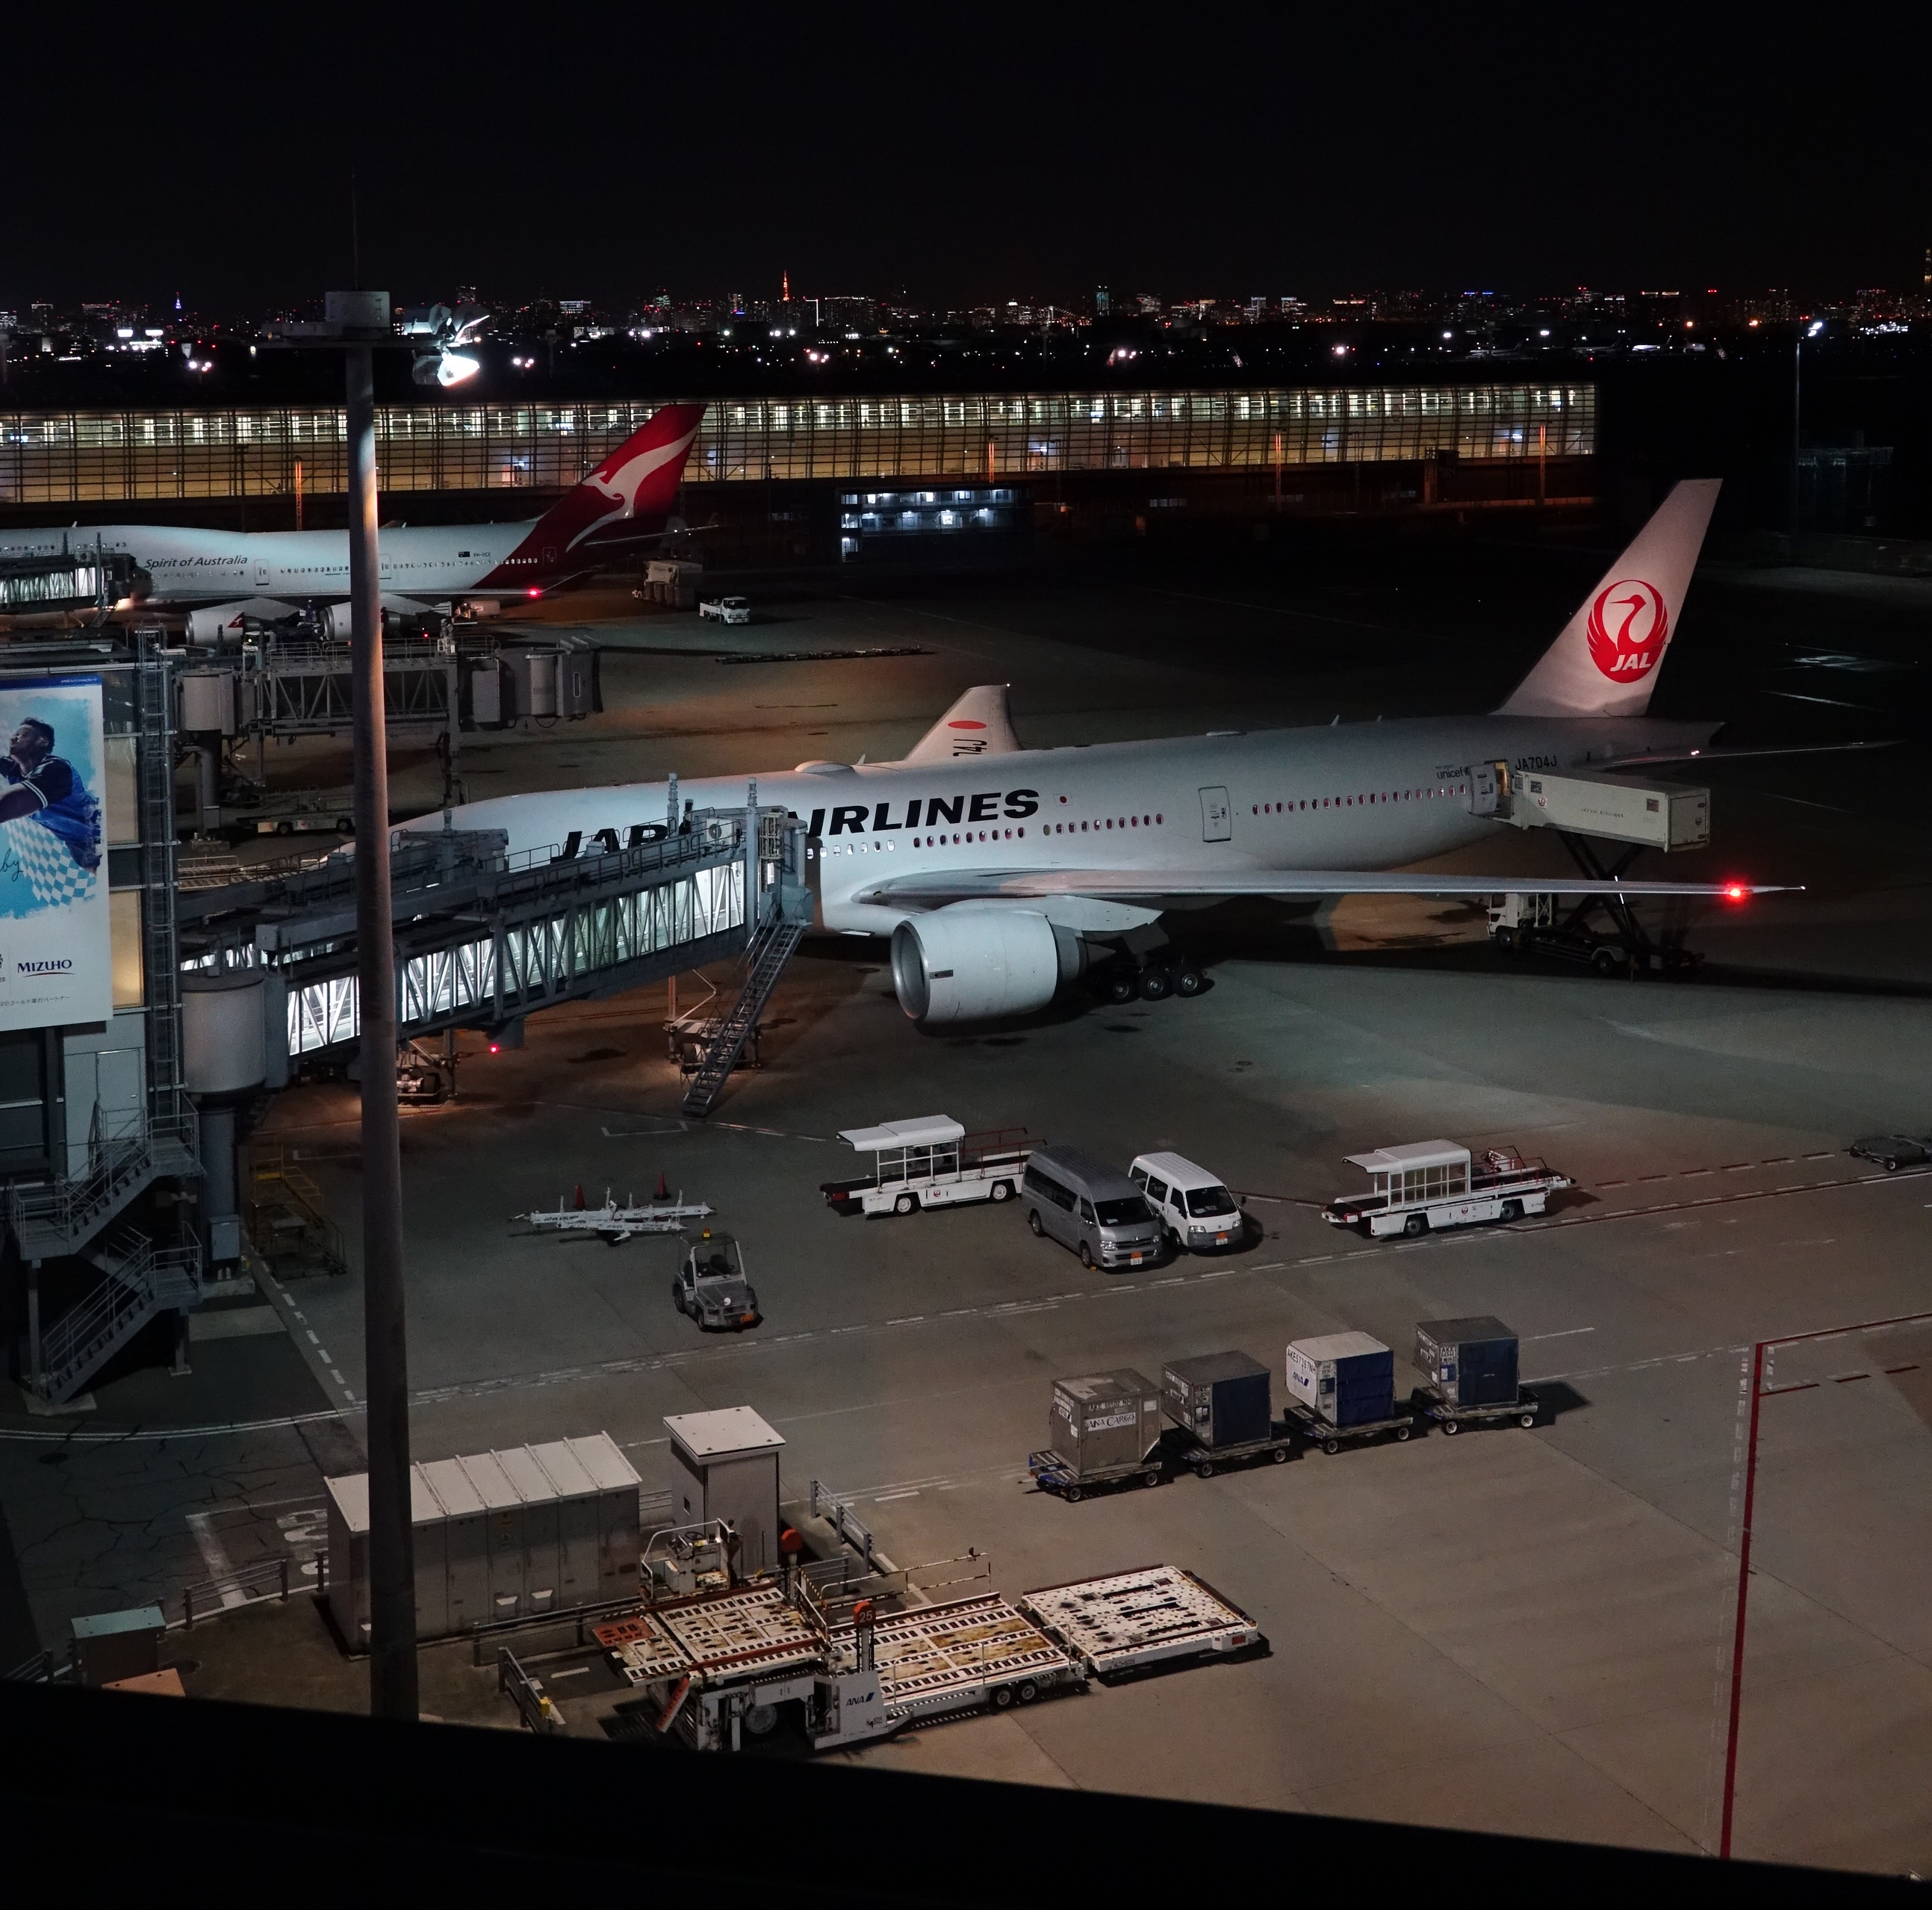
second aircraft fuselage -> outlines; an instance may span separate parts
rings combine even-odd
[[[76,551],[92,550],[98,537],[106,551],[128,553],[152,581],[148,601],[162,605],[195,605],[263,597],[290,602],[343,599],[349,592],[349,544],[346,530],[239,533],[180,526],[122,525],[0,532],[0,559],[58,555],[64,543]],[[385,527],[380,538],[380,585],[385,593],[427,599],[448,599],[479,590],[512,592],[550,581],[542,553],[512,557],[536,526],[533,523]]]
[[[784,804],[816,839],[822,923],[827,930],[888,934],[911,907],[855,899],[884,881],[934,872],[1010,874],[1063,869],[1154,871],[1390,869],[1494,837],[1498,824],[1471,810],[1476,766],[1500,760],[1516,770],[1558,770],[1703,743],[1717,725],[1650,719],[1544,719],[1491,716],[1426,719],[1018,752],[914,764],[819,765],[755,776],[759,803]],[[506,830],[512,853],[554,848],[592,854],[628,845],[667,820],[668,785],[641,782],[484,800],[455,812],[456,827]],[[681,780],[678,796],[701,809],[743,806],[751,778]]]

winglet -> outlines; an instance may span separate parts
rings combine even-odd
[[[902,761],[909,764],[1019,752],[1022,747],[1013,731],[1008,704],[1006,685],[978,686],[965,692]]]

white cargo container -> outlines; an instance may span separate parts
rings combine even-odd
[[[607,1433],[412,1466],[412,1508],[419,1638],[456,1635],[490,1621],[618,1600],[637,1593],[640,1560],[638,1476]],[[367,1641],[369,1620],[368,1475],[328,1479],[328,1603],[342,1636],[354,1647]]]
[[[1705,788],[1580,771],[1553,773],[1516,771],[1510,775],[1508,819],[1520,827],[1548,827],[1577,834],[1636,844],[1669,851],[1703,847],[1709,842],[1709,791]]]

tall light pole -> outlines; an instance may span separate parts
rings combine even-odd
[[[1808,338],[1814,339],[1825,329],[1823,320],[1815,320],[1807,327],[1801,320],[1794,341],[1792,444],[1788,515],[1793,547],[1790,555],[1796,560],[1796,540],[1799,528],[1802,346]]]
[[[414,1719],[418,1714],[397,1079],[397,1041],[373,373],[374,343],[393,343],[386,293],[330,293],[328,317],[344,326],[347,435],[356,903],[366,1395],[370,1521],[370,1709],[373,1715]]]

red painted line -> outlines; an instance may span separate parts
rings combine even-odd
[[[1790,1164],[1792,1161],[1794,1157],[1767,1157],[1760,1164],[1766,1165],[1778,1164]]]
[[[1599,1186],[1605,1188],[1620,1187],[1628,1184],[1624,1179],[1606,1179],[1597,1183]]]
[[[1885,1373],[1888,1375],[1919,1370],[1918,1364],[1916,1362],[1904,1365],[1882,1369]]]
[[[1754,1508],[1758,1436],[1765,1355],[1768,1348],[1932,1320],[1932,1314],[1922,1312],[1796,1335],[1757,1343],[1754,1349],[1744,1494],[1739,1561],[1719,1855],[1727,1859],[1731,1855]],[[1815,1382],[1774,1390],[1781,1392],[1808,1389]]]
[[[1761,1381],[1766,1342],[1760,1342],[1754,1347],[1751,1377],[1751,1398],[1734,1638],[1720,1847],[1720,1858],[1731,1856],[1751,1542]]]

